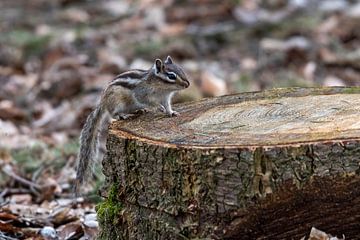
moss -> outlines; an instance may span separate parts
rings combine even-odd
[[[19,47],[20,47],[24,50],[24,54],[26,58],[31,56],[35,56],[39,55],[45,50],[49,43],[52,38],[52,36],[51,35],[47,35],[41,36],[33,33],[27,30],[14,30],[0,37],[0,42],[14,46]]]
[[[296,75],[289,72],[284,72],[281,74],[285,76],[281,77],[280,75],[280,77],[277,81],[273,83],[272,87],[274,88],[278,88],[297,87],[314,87],[314,85],[310,82],[306,80],[301,78],[301,77]]]
[[[44,152],[46,151],[46,147],[40,145],[36,145],[31,147],[13,150],[12,149],[11,154],[15,162],[20,166],[22,166],[22,170],[26,173],[32,173],[34,172],[41,167],[44,163]]]
[[[240,92],[249,91],[251,88],[252,77],[250,75],[244,74],[243,75],[242,74],[238,80],[237,80],[235,84],[235,88]]]
[[[360,87],[351,87],[349,88],[344,88],[343,93],[352,94],[356,94],[360,93]]]
[[[123,239],[117,232],[116,228],[121,226],[119,220],[121,219],[119,216],[120,212],[123,208],[122,204],[119,201],[117,197],[118,195],[118,185],[115,181],[110,188],[108,196],[104,201],[100,203],[96,206],[97,218],[100,224],[101,228],[98,238],[99,239]],[[113,236],[117,236],[116,238]]]
[[[310,34],[316,27],[321,20],[321,17],[316,15],[312,16],[306,16],[298,15],[300,16],[295,16],[291,19],[287,19],[286,21],[281,21],[277,23],[273,23],[265,22],[256,26],[250,30],[250,36],[262,37],[269,36],[276,38],[286,38],[290,36],[301,34],[306,35]]]
[[[18,165],[23,167],[21,169],[26,173],[32,173],[36,171],[41,167],[50,166],[55,171],[60,171],[67,163],[70,156],[76,156],[79,147],[78,140],[74,139],[63,145],[59,145],[54,147],[42,142],[38,142],[32,146],[16,149],[11,150],[10,152],[13,158]]]
[[[139,56],[148,55],[153,55],[158,52],[163,48],[164,44],[164,42],[159,40],[152,40],[144,42],[134,44],[134,50],[136,55],[141,55]]]
[[[122,208],[122,204],[118,201],[117,196],[117,183],[114,183],[111,187],[109,193],[108,198],[104,201],[100,203],[96,206],[97,216],[100,223],[102,224],[106,222],[108,223],[111,222],[115,224],[119,221],[117,217]]]

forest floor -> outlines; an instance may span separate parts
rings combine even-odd
[[[155,58],[164,58],[169,55],[184,68],[191,80],[191,87],[177,96],[175,102],[191,101],[203,98],[246,91],[255,91],[276,87],[349,86],[360,86],[360,2],[353,0],[277,0],[271,1],[251,0],[233,1],[198,0],[190,1],[162,0],[117,1],[53,0],[1,0],[0,5],[0,239],[93,239],[98,229],[95,207],[100,200],[98,193],[102,178],[100,165],[96,171],[97,180],[82,189],[84,197],[73,199],[72,188],[74,181],[79,132],[89,112],[93,109],[102,90],[106,83],[123,71],[134,68],[149,69]]]

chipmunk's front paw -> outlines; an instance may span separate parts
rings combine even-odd
[[[136,114],[132,114],[118,113],[120,114],[116,114],[113,118],[117,120],[126,120],[128,119],[133,118],[137,115]]]
[[[162,105],[161,104],[158,108],[158,110],[164,113],[168,112],[167,111],[166,108]]]
[[[175,111],[171,111],[169,114],[170,118],[171,117],[179,116],[181,114],[179,112]]]
[[[147,108],[142,108],[144,109],[139,109],[134,112],[134,114],[138,115],[150,112],[151,111]]]

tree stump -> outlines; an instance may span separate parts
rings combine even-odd
[[[344,234],[347,239],[360,239],[360,88],[288,88],[218,97],[174,106],[181,116],[169,118],[160,113],[148,113],[134,119],[114,122],[110,129],[107,144],[108,151],[103,161],[103,171],[106,176],[107,195],[103,203],[98,205],[97,210],[102,230],[99,238],[108,239],[299,239],[310,234],[310,228],[314,227],[340,237]]]

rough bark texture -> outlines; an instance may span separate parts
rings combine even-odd
[[[103,162],[107,190],[111,189],[109,196],[97,209],[103,231],[99,238],[110,239],[187,239],[196,238],[219,239],[299,239],[309,233],[312,226],[338,236],[346,235],[346,239],[360,239],[360,119],[360,88],[336,88],[302,89],[294,88],[233,95],[175,106],[182,116],[168,119],[161,114],[149,113],[138,118],[112,124],[107,143],[108,152]]]

